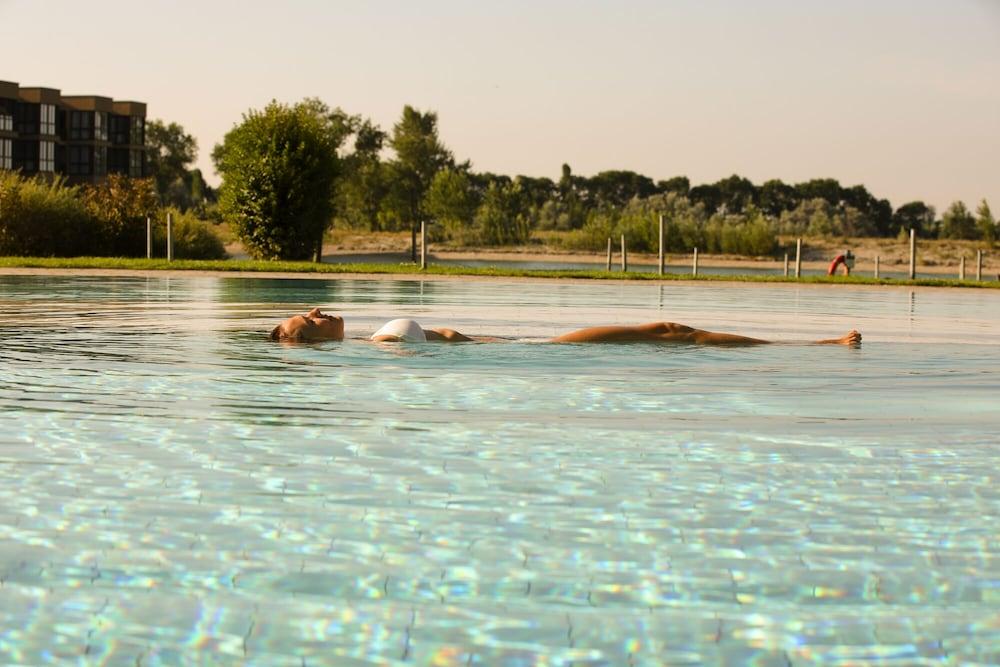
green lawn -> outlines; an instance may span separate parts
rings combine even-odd
[[[1000,281],[959,280],[948,278],[922,278],[911,280],[857,276],[808,276],[797,279],[780,275],[727,275],[701,274],[696,277],[689,274],[668,274],[662,277],[652,273],[573,269],[563,270],[538,270],[494,267],[470,267],[431,265],[423,272],[413,263],[327,263],[241,260],[176,260],[169,262],[163,259],[107,258],[84,257],[68,258],[0,257],[0,268],[93,269],[164,270],[189,270],[231,272],[269,272],[327,274],[362,273],[373,274],[409,274],[467,276],[598,279],[651,281],[660,280],[681,280],[824,284],[905,285],[984,288],[1000,289]]]

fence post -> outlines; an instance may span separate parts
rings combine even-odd
[[[874,278],[879,279],[880,275],[880,256],[876,255],[875,259]]]
[[[982,257],[983,255],[982,250],[977,250],[977,261],[976,280],[981,282],[982,278]]]
[[[801,259],[802,239],[798,238],[796,242],[796,249],[795,272],[795,277],[800,279],[801,275]]]
[[[966,264],[964,255],[960,258],[959,280],[965,280],[966,276]]]
[[[167,261],[172,261],[173,259],[172,225],[172,213],[168,212],[167,217]]]
[[[621,254],[622,258],[621,261],[622,273],[627,272],[628,268],[627,257],[627,251],[625,235],[623,233],[621,236]]]
[[[910,245],[909,268],[909,279],[911,280],[915,279],[916,253],[916,243],[915,228],[910,228]]]
[[[693,271],[692,275],[697,277],[698,273],[698,249],[699,248],[695,247],[693,253]]]
[[[658,273],[661,277],[664,273],[665,243],[665,238],[664,219],[662,213],[659,216],[659,240]]]
[[[609,273],[611,271],[612,261],[612,241],[611,237],[608,237],[607,242],[607,258],[606,269]]]
[[[420,233],[421,237],[420,246],[420,266],[421,270],[425,270],[427,267],[427,236],[426,221],[422,219],[420,225]]]
[[[152,223],[151,218],[148,214],[146,217],[146,255],[147,259],[152,259]]]
[[[784,255],[783,275],[786,277],[789,275],[789,256],[787,252]]]

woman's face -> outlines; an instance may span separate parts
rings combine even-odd
[[[293,316],[284,321],[278,328],[278,338],[284,340],[306,341],[343,340],[344,326],[343,318],[338,316],[323,314],[319,308],[314,308],[306,314]]]

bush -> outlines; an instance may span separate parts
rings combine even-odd
[[[93,220],[98,249],[94,254],[116,256],[145,256],[145,220],[148,215],[156,215],[159,206],[154,179],[135,179],[113,173],[101,184],[82,187],[82,199]]]
[[[211,223],[201,220],[191,211],[182,212],[175,208],[171,207],[159,213],[158,222],[153,229],[154,256],[166,257],[166,217],[169,212],[173,215],[172,228],[174,258],[179,259],[223,259],[227,257],[224,245]]]
[[[307,101],[291,107],[272,101],[263,111],[252,110],[245,115],[242,123],[231,130],[216,151],[218,171],[224,176],[218,203],[223,217],[236,233],[251,256],[258,259],[306,259],[317,249],[324,231],[332,217],[335,179],[339,169],[337,150],[343,138],[342,128],[332,121],[329,111],[315,103]]]
[[[52,181],[23,177],[16,172],[0,171],[0,255],[69,256],[94,253],[99,246],[93,230],[93,223],[83,203],[79,200],[77,188],[67,186],[61,177]]]

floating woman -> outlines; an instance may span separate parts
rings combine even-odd
[[[581,329],[558,336],[548,341],[555,343],[626,343],[635,342],[658,343],[680,343],[723,346],[747,346],[769,344],[773,342],[734,334],[712,332],[670,322],[653,322],[634,326],[600,326]],[[319,308],[314,308],[304,315],[295,315],[285,320],[270,332],[270,339],[276,341],[307,342],[344,339],[344,320],[340,316],[324,314]],[[468,336],[449,328],[425,329],[412,319],[396,319],[387,323],[369,338],[375,342],[497,342],[505,339]],[[839,338],[819,340],[815,344],[857,345],[861,343],[861,334],[854,329]]]

